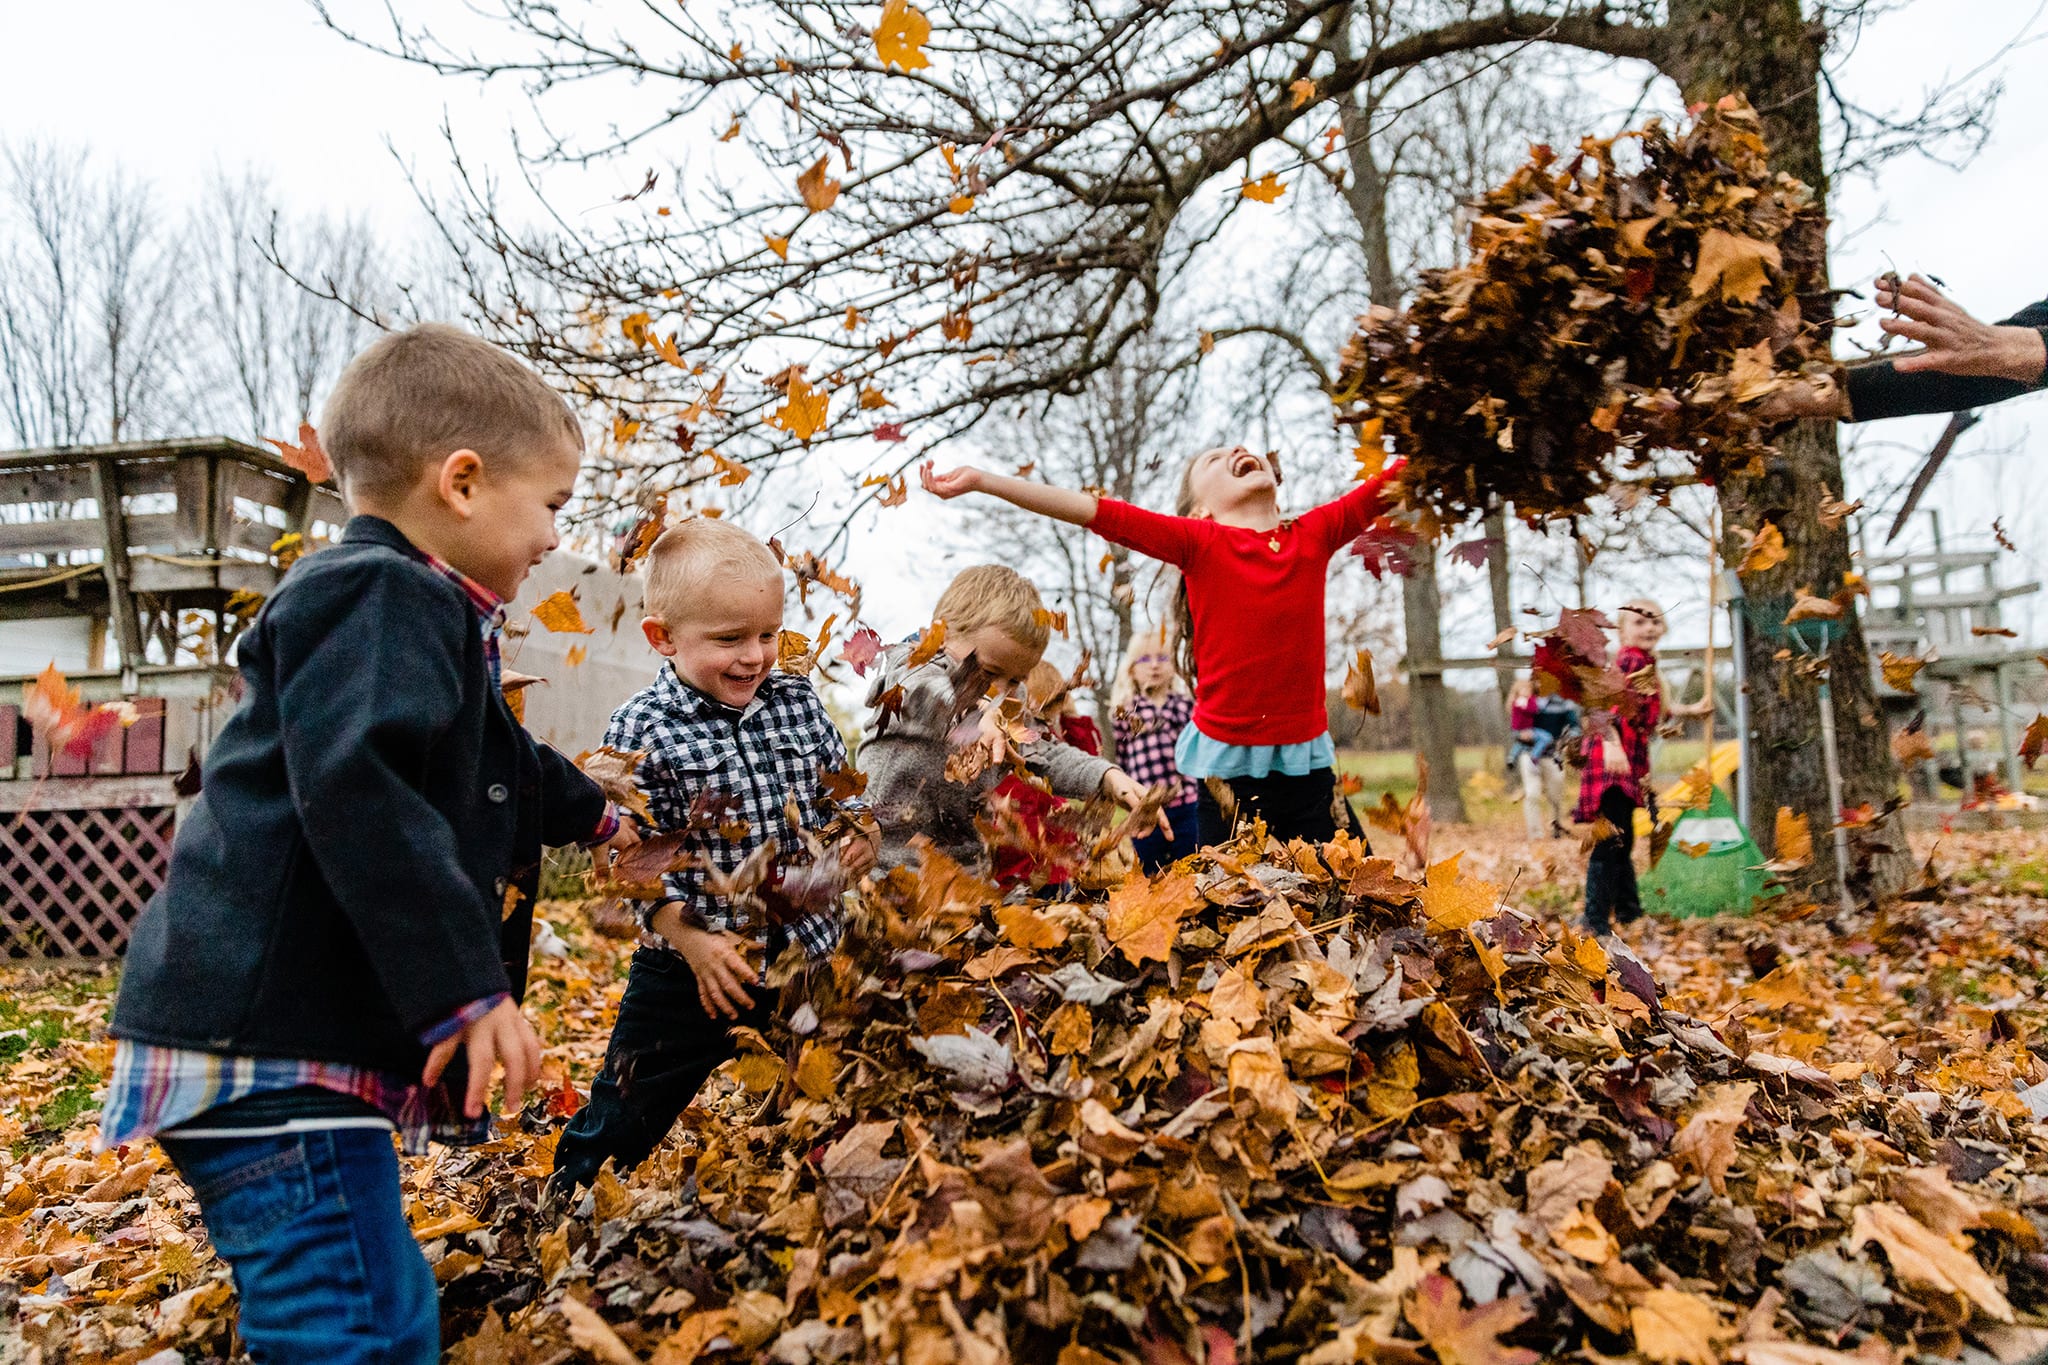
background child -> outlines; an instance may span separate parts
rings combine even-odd
[[[664,662],[654,682],[619,707],[604,738],[614,749],[646,751],[635,773],[659,831],[688,831],[684,846],[696,862],[663,878],[666,898],[645,907],[646,938],[635,952],[602,1069],[556,1145],[551,1190],[558,1194],[593,1181],[607,1157],[623,1172],[637,1166],[658,1145],[712,1072],[733,1055],[733,1026],[766,1027],[769,1009],[750,952],[777,954],[792,939],[814,956],[831,952],[839,933],[836,897],[843,878],[806,867],[766,898],[787,910],[781,923],[749,925],[707,885],[707,874],[731,873],[773,838],[781,851],[777,869],[810,862],[799,836],[787,826],[786,804],[795,802],[809,831],[827,833],[860,806],[830,797],[823,776],[848,767],[844,743],[809,679],[777,669],[784,596],[781,564],[760,540],[724,519],[693,518],[665,531],[650,550],[646,569],[644,634]],[[855,833],[838,844],[836,859],[849,872],[873,865],[875,845],[867,834]]]
[[[1025,839],[1017,843],[998,842],[991,848],[993,880],[1004,889],[1036,880],[1048,890],[1058,890],[1070,881],[1075,870],[1072,856],[1078,842],[1072,833],[1048,825],[1047,818],[1066,803],[1011,772],[1005,774],[992,793],[993,802],[1010,808]],[[1072,700],[1066,674],[1042,659],[1030,672],[1023,692],[1028,703],[1028,725],[1046,727],[1062,741],[1090,755],[1102,754],[1101,736],[1095,720],[1079,713]]]
[[[1341,827],[1359,827],[1334,774],[1335,748],[1327,729],[1324,606],[1328,562],[1339,548],[1357,537],[1387,506],[1381,490],[1397,466],[1297,518],[1282,517],[1277,504],[1278,474],[1271,460],[1241,447],[1206,449],[1188,462],[1173,517],[1117,501],[966,467],[938,474],[928,462],[921,471],[922,485],[944,499],[981,491],[1043,515],[1089,528],[1105,538],[1175,566],[1183,573],[1179,636],[1182,672],[1195,686],[1193,720],[1177,740],[1176,767],[1199,781],[1198,822],[1202,844],[1224,842],[1236,817],[1262,817],[1274,837],[1327,840]],[[1227,813],[1209,782],[1221,785],[1236,809]]]
[[[1006,765],[989,754],[1003,742],[983,704],[993,687],[999,695],[1024,683],[1044,652],[1050,631],[1040,594],[1025,578],[1003,565],[980,565],[961,571],[941,595],[933,619],[944,626],[943,644],[930,660],[910,665],[917,642],[902,642],[886,651],[867,700],[859,765],[869,777],[867,795],[881,832],[881,862],[891,866],[916,860],[909,840],[922,833],[942,851],[972,869],[989,866],[976,823]],[[1086,799],[1100,793],[1135,808],[1146,792],[1107,760],[1048,737],[1019,744],[1017,758],[1047,782],[1053,795]],[[963,772],[960,760],[979,745],[988,761]]]
[[[1655,815],[1654,796],[1649,787],[1650,742],[1664,714],[1664,695],[1653,651],[1667,629],[1660,606],[1650,599],[1636,599],[1620,608],[1616,634],[1620,649],[1614,664],[1627,679],[1631,703],[1604,711],[1605,723],[1589,724],[1581,746],[1585,765],[1575,817],[1581,823],[1605,822],[1607,829],[1595,842],[1589,856],[1584,907],[1585,926],[1597,936],[1610,933],[1615,923],[1630,923],[1642,913],[1632,856],[1635,812],[1641,806]]]
[[[1141,868],[1150,873],[1199,848],[1197,784],[1175,767],[1174,748],[1192,716],[1195,703],[1175,669],[1166,629],[1162,626],[1139,631],[1128,646],[1111,691],[1116,761],[1137,781],[1149,787],[1167,786],[1173,793],[1164,811],[1172,834],[1154,832],[1133,841]]]
[[[1526,674],[1516,679],[1509,692],[1509,722],[1512,735],[1506,766],[1521,779],[1526,837],[1531,841],[1563,833],[1563,744],[1579,732],[1578,706],[1561,696],[1539,696],[1533,678]]]
[[[118,1041],[99,1140],[106,1148],[156,1137],[196,1194],[206,1226],[240,1290],[239,1334],[259,1361],[439,1361],[436,1283],[407,1225],[390,1131],[400,1129],[409,1151],[423,1150],[434,1115],[429,1093],[459,1050],[468,1064],[460,1115],[481,1119],[493,1068],[504,1065],[506,1106],[513,1110],[538,1071],[540,1043],[517,1009],[542,843],[633,842],[593,782],[518,726],[499,692],[497,639],[505,602],[556,541],[555,516],[571,495],[581,456],[580,430],[561,398],[506,352],[450,327],[430,325],[380,339],[350,364],[329,398],[320,428],[352,513],[339,544],[296,563],[238,644],[244,697],[205,759],[204,787],[179,831],[166,884],[136,924],[110,1029]]]

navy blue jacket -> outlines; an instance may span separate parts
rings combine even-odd
[[[521,994],[542,845],[576,843],[596,830],[606,806],[599,788],[552,748],[537,744],[511,714],[491,677],[476,613],[462,589],[421,560],[391,523],[357,516],[337,544],[294,565],[237,645],[244,697],[205,758],[202,791],[178,833],[167,881],[135,925],[110,1031],[119,1038],[226,1054],[314,1059],[416,1074],[426,1055],[418,1035],[467,1003],[498,993]],[[513,914],[504,913],[508,888],[524,891]]]
[[[1998,377],[1958,376],[1935,372],[1898,373],[1889,358],[1847,366],[1845,380],[1851,413],[1849,420],[1857,422],[1908,415],[1953,412],[1987,405],[2041,389],[2048,381],[2048,370],[2028,384]],[[1997,325],[2036,328],[2048,339],[2048,299],[2028,306]]]

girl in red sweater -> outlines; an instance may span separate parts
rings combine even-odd
[[[1358,825],[1336,782],[1326,711],[1324,598],[1328,561],[1387,508],[1382,486],[1397,472],[1399,462],[1335,500],[1295,517],[1283,517],[1277,504],[1278,472],[1271,461],[1240,446],[1202,451],[1186,467],[1174,517],[1121,502],[968,467],[939,473],[928,462],[920,472],[924,488],[948,500],[969,492],[986,492],[1029,511],[1080,526],[1181,570],[1183,595],[1182,672],[1195,687],[1196,704],[1174,755],[1180,772],[1199,781],[1198,835],[1204,845],[1227,841],[1232,819],[1217,796],[1222,788],[1239,818],[1263,817],[1272,836],[1320,841]]]

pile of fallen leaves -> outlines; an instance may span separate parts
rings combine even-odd
[[[1864,1362],[1977,1349],[2007,1360],[2046,1341],[2048,1184],[2032,1090],[2048,1073],[2030,1050],[2048,958],[2048,901],[1978,888],[1965,900],[1905,903],[1858,923],[1750,921],[1639,926],[1640,961],[1508,904],[1508,857],[1463,853],[1412,879],[1347,839],[1319,851],[1251,837],[1090,901],[1009,900],[938,855],[863,888],[843,951],[819,966],[777,965],[786,1023],[746,1044],[673,1140],[636,1173],[609,1173],[571,1210],[536,1209],[553,1142],[608,1028],[620,983],[616,948],[577,931],[540,960],[532,1008],[566,1068],[494,1144],[408,1163],[409,1209],[444,1289],[444,1323],[456,1362],[905,1361],[1191,1362],[1404,1360],[1515,1365],[1582,1352],[1660,1362]],[[23,1342],[48,1361],[226,1351],[228,1298],[177,1182],[145,1151],[91,1160],[77,1135],[6,1167],[0,1188]]]
[[[1682,450],[1708,479],[1752,467],[1768,446],[1752,405],[1806,368],[1826,369],[1826,342],[1802,316],[1795,281],[1820,278],[1821,209],[1807,185],[1771,170],[1758,117],[1740,97],[1731,95],[1674,138],[1658,121],[1620,138],[1586,140],[1567,158],[1539,145],[1526,165],[1475,204],[1467,263],[1427,273],[1405,312],[1375,307],[1344,351],[1335,396],[1344,420],[1360,424],[1360,460],[1377,467],[1383,440],[1410,458],[1409,494],[1450,522],[1500,501],[1525,514],[1580,512],[1616,467],[1646,462],[1651,449]]]

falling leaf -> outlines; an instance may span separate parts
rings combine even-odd
[[[584,622],[574,595],[569,590],[558,590],[536,604],[531,611],[531,616],[550,632],[590,634],[595,630]]]
[[[1817,518],[1821,525],[1829,529],[1837,529],[1847,517],[1862,509],[1863,501],[1847,502],[1837,500],[1830,489],[1824,484],[1822,488]]]
[[[830,208],[837,198],[842,184],[838,181],[826,178],[829,153],[820,156],[815,163],[798,177],[797,187],[804,203],[813,213],[820,213]]]
[[[1833,600],[1814,596],[1808,587],[1800,587],[1795,592],[1795,599],[1785,618],[1786,625],[1816,619],[1836,619],[1842,616],[1845,607]]]
[[[1813,849],[1808,816],[1802,813],[1794,813],[1788,806],[1780,806],[1775,821],[1773,864],[1780,865],[1787,871],[1805,867],[1811,862]]]
[[[2009,628],[1990,626],[1971,626],[1971,633],[1972,637],[1984,637],[2017,638],[2017,632]]]
[[[972,211],[976,203],[976,197],[972,195],[962,194],[952,197],[948,202],[948,211],[956,215],[965,215]]]
[[[1181,918],[1202,902],[1191,873],[1175,872],[1158,879],[1130,878],[1112,892],[1108,902],[1105,929],[1111,944],[1136,966],[1148,960],[1165,960]]]
[[[1502,1297],[1468,1311],[1462,1307],[1462,1294],[1456,1281],[1442,1274],[1431,1273],[1403,1301],[1403,1311],[1409,1323],[1435,1352],[1440,1365],[1534,1365],[1541,1358],[1536,1351],[1503,1345],[1498,1339],[1534,1316],[1526,1297]]]
[[[2036,717],[2028,723],[2019,748],[2019,755],[2030,770],[2048,745],[2048,714],[2037,713]]]
[[[52,663],[24,688],[22,714],[51,750],[77,759],[90,755],[104,737],[132,722],[136,712],[132,705],[117,703],[86,706],[79,691],[70,687],[64,675]]]
[[[335,477],[331,462],[320,442],[317,431],[311,423],[302,421],[298,429],[298,445],[272,438],[265,438],[265,443],[275,448],[283,462],[314,483],[328,483]]]
[[[1766,522],[1758,532],[1750,536],[1743,556],[1738,565],[1738,574],[1746,574],[1766,572],[1783,564],[1789,555],[1782,534],[1774,522]],[[1748,535],[1738,528],[1738,535]]]
[[[1369,650],[1359,650],[1349,667],[1342,691],[1342,699],[1347,706],[1371,715],[1379,715],[1382,709],[1376,685],[1372,655]]]
[[[771,251],[779,258],[786,261],[788,257],[789,238],[770,235],[764,235],[764,241]]]
[[[1885,650],[1880,656],[1880,666],[1885,685],[1897,691],[1914,692],[1916,675],[1926,666],[1929,660],[1919,657],[1898,655]]]
[[[1690,292],[1695,299],[1718,286],[1722,302],[1745,304],[1753,303],[1769,282],[1769,270],[1782,267],[1781,254],[1775,244],[1717,229],[1709,229],[1701,235],[1697,264],[1690,285]]]
[[[882,652],[883,648],[879,634],[870,627],[863,626],[850,634],[841,649],[840,658],[851,666],[857,676],[865,676],[867,669]]]
[[[880,423],[872,433],[875,440],[890,443],[901,442],[907,439],[902,424],[895,422]]]
[[[575,667],[584,663],[587,657],[587,648],[582,645],[574,645],[569,647],[565,654],[565,664],[570,667]]]
[[[874,32],[874,41],[878,57],[886,67],[893,65],[906,72],[923,69],[931,64],[922,49],[931,37],[931,25],[923,14],[903,0],[887,0],[882,9],[881,19]]]
[[[723,134],[717,140],[722,143],[730,142],[737,138],[741,132],[742,122],[741,116],[736,114],[733,117],[729,126]]]
[[[720,474],[718,485],[728,487],[743,484],[752,474],[752,470],[745,465],[727,458],[716,451],[708,449],[701,453],[711,461],[714,467]]]
[[[947,634],[946,621],[934,620],[921,634],[916,644],[906,659],[906,668],[917,668],[936,658],[943,647]]]
[[[1291,108],[1299,109],[1315,99],[1317,92],[1317,81],[1304,77],[1291,81],[1288,87],[1292,102]]]
[[[770,424],[795,436],[806,444],[825,427],[829,406],[829,395],[813,388],[799,372],[790,376],[785,390],[786,400],[771,416]]]
[[[1275,203],[1285,193],[1286,187],[1278,181],[1276,172],[1269,171],[1256,180],[1246,179],[1241,183],[1241,197],[1265,204]]]

